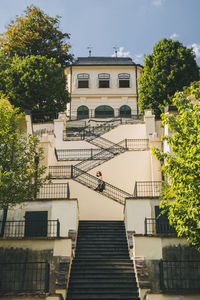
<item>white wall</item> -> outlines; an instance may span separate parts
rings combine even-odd
[[[104,180],[109,183],[131,194],[133,194],[134,189],[135,181],[151,180],[151,174],[150,155],[150,151],[128,151],[121,154],[106,162],[90,171],[89,173],[95,176],[96,172],[99,170],[102,172]]]
[[[145,199],[133,199],[129,198],[131,199],[126,199],[125,207],[125,211],[124,218],[127,232],[128,231],[135,231],[137,235],[138,234],[144,234],[145,232],[145,228],[144,224],[145,218],[155,218],[155,213],[154,206],[159,205],[160,201],[161,200]]]
[[[70,193],[71,197],[76,197],[78,198],[79,208],[79,214],[80,220],[123,220],[123,214],[124,206],[88,188],[79,183],[72,180],[70,180]]]
[[[173,245],[174,246],[184,245],[188,245],[187,241],[186,240],[182,238],[171,237],[167,237],[153,236],[155,237],[149,236],[139,236],[135,235],[134,237],[133,235],[133,246],[134,244],[133,255],[135,257],[142,257],[146,260],[161,259],[163,258],[162,253],[162,249],[167,246]]]
[[[78,203],[76,199],[72,199],[70,200],[58,200],[36,201],[31,201],[23,203],[24,204],[17,205],[11,209],[9,209],[7,217],[7,221],[10,221],[25,220],[25,215],[26,211],[48,211],[48,220],[55,220],[59,219],[60,223],[60,234],[63,238],[68,236],[68,231],[72,229],[73,230],[77,230],[77,226],[78,212],[77,207],[78,209]]]

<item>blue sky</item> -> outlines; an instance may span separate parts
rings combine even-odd
[[[178,40],[188,47],[192,46],[195,51],[198,65],[200,66],[200,19],[199,15],[200,9],[200,0],[31,0],[0,0],[1,7],[0,14],[0,32],[5,32],[5,27],[16,15],[20,15],[26,8],[31,3],[39,7],[52,16],[59,15],[62,17],[60,26],[63,31],[71,34],[70,42],[72,46],[72,51],[76,56],[88,56],[88,51],[87,47],[92,46],[92,56],[111,56],[114,52],[113,47],[118,46],[118,56],[131,56],[136,63],[143,63],[143,55],[152,53],[153,46],[163,37],[167,38],[171,37]]]

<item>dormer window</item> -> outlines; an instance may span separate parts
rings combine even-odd
[[[78,75],[77,77],[78,81],[78,88],[89,88],[89,74],[83,73],[79,74]]]
[[[99,88],[109,88],[110,86],[110,75],[106,73],[102,73],[98,75],[99,83]]]
[[[122,73],[118,75],[119,84],[119,88],[129,88],[130,86],[130,74],[126,73]]]

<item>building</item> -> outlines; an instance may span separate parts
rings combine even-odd
[[[196,300],[200,298],[200,254],[190,247],[184,238],[178,238],[165,217],[159,217],[159,205],[162,198],[160,162],[152,155],[150,147],[164,148],[160,137],[167,132],[167,128],[163,128],[150,110],[146,110],[142,119],[118,117],[106,118],[89,118],[86,128],[77,133],[76,139],[66,134],[73,122],[66,113],[60,113],[58,118],[51,122],[34,124],[30,126],[40,137],[40,142],[44,149],[45,159],[44,163],[53,176],[52,183],[42,188],[35,201],[28,201],[9,210],[4,232],[0,239],[0,297],[4,300],[34,299],[61,300],[105,299],[164,300]],[[97,190],[98,180],[95,173],[101,170],[106,188],[101,192]],[[116,75],[121,73],[121,67],[114,66]],[[73,77],[75,81],[80,71],[80,65]],[[83,117],[88,119],[88,115],[82,115],[78,123],[82,124]],[[94,99],[86,96],[84,102]],[[80,97],[76,95],[78,103]],[[168,151],[167,144],[164,149]],[[91,66],[93,73],[95,68]],[[98,76],[99,67],[96,72]],[[72,105],[74,99],[72,94]]]
[[[67,81],[68,89],[71,95],[71,103],[68,111],[70,119],[112,117],[118,117],[129,116],[138,114],[137,97],[138,99],[138,87],[137,80],[142,70],[142,66],[133,62],[131,58],[125,57],[94,57],[91,56],[87,57],[78,57],[73,64],[66,68]]]

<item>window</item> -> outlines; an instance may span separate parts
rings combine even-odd
[[[77,110],[77,119],[82,119],[89,118],[89,110],[87,106],[81,105],[83,106],[79,106]]]
[[[129,88],[130,86],[130,74],[124,73],[122,73],[118,75],[119,84],[119,88]]]
[[[99,88],[109,88],[110,86],[110,75],[105,73],[102,73],[98,75],[99,83]]]
[[[103,106],[98,106],[95,110],[95,117],[98,118],[114,117],[114,109],[112,107],[105,105],[101,105]]]
[[[78,88],[89,88],[89,74],[83,73],[82,74],[78,74],[77,79],[78,77]]]
[[[128,106],[126,105],[124,105],[120,107],[119,114],[120,117],[131,117],[131,108]]]

